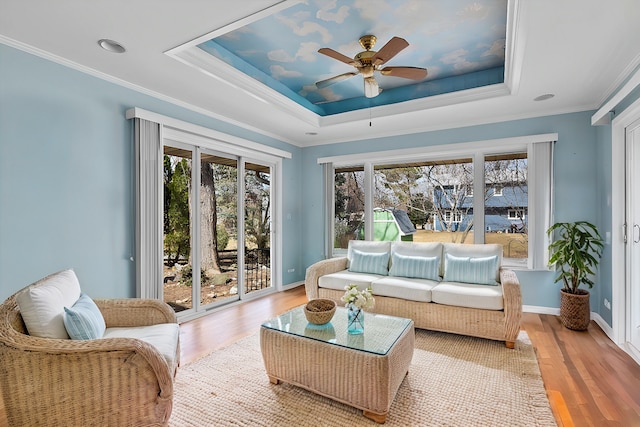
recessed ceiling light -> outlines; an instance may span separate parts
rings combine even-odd
[[[542,101],[550,99],[554,97],[556,95],[549,93],[538,96],[539,97],[534,98],[534,101]]]
[[[105,50],[115,53],[124,53],[126,50],[121,44],[115,41],[108,39],[99,39],[98,44]]]

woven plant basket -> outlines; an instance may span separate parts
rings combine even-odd
[[[568,293],[561,289],[560,296],[560,319],[562,324],[567,328],[573,330],[582,331],[588,328],[590,321],[590,313],[589,292],[585,290],[579,289],[577,294]]]

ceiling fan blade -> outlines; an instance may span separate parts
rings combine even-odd
[[[390,66],[379,70],[382,75],[387,76],[391,76],[404,78],[416,80],[420,80],[426,77],[428,73],[426,68],[400,66],[396,67]]]
[[[353,59],[334,50],[329,48],[322,48],[317,51],[320,53],[347,64],[350,65],[355,66],[357,62],[353,60]]]
[[[390,41],[385,44],[372,58],[372,63],[375,65],[380,65],[388,61],[396,55],[402,50],[409,46],[409,43],[405,39],[398,37],[393,37]]]
[[[321,89],[338,82],[349,78],[354,76],[358,74],[359,73],[353,72],[348,72],[350,73],[346,73],[332,77],[331,78],[316,82],[315,84],[317,88]]]
[[[381,91],[376,80],[373,77],[363,78],[364,84],[364,91],[365,97],[370,98],[376,97]]]

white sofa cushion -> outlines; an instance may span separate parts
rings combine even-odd
[[[434,257],[441,257],[443,248],[441,242],[393,242],[391,245],[391,252],[407,256]]]
[[[491,310],[501,310],[504,308],[503,301],[502,286],[490,286],[474,284],[446,282],[441,282],[431,290],[432,301],[436,303],[455,306]]]
[[[431,293],[432,288],[438,284],[437,281],[422,279],[415,279],[396,277],[385,277],[372,282],[372,289],[374,296],[381,296],[392,297],[407,300],[423,302],[431,302],[432,298]]]
[[[351,272],[347,270],[343,270],[341,271],[321,276],[318,280],[318,287],[322,288],[338,290],[343,290],[350,284],[355,284],[361,290],[371,286],[374,281],[386,276],[372,274],[358,273]]]
[[[499,244],[461,244],[443,243],[443,252],[441,277],[445,275],[444,267],[446,255],[447,253],[456,257],[464,257],[481,258],[493,256],[497,256],[497,264],[495,274],[495,280],[499,282],[500,281],[499,268],[502,263],[503,246]]]
[[[35,282],[38,286],[27,288],[16,296],[16,300],[29,334],[36,337],[60,339],[70,339],[64,324],[64,307],[71,307],[80,298],[81,290],[78,280],[73,270],[69,269],[55,273]]]
[[[106,328],[103,339],[114,338],[132,338],[141,340],[155,347],[161,353],[171,370],[175,367],[176,350],[179,338],[179,325],[176,323],[164,323],[147,326]]]

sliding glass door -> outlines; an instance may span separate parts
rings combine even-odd
[[[245,246],[244,273],[244,292],[248,293],[265,289],[271,288],[272,284],[271,275],[271,210],[271,168],[266,165],[246,162],[245,166],[244,183],[244,240]]]
[[[192,270],[193,263],[192,254],[192,210],[191,195],[193,160],[193,150],[187,147],[173,147],[165,146],[163,156],[163,288],[163,299],[177,312],[192,309],[194,305]]]
[[[237,213],[238,209],[238,160],[209,153],[200,153],[199,231],[200,283],[200,306],[206,307],[219,302],[238,299]]]
[[[255,294],[271,288],[272,194],[271,188],[272,166],[235,156],[177,142],[165,143],[163,150],[163,248],[163,299],[183,316],[241,299],[249,293]]]

